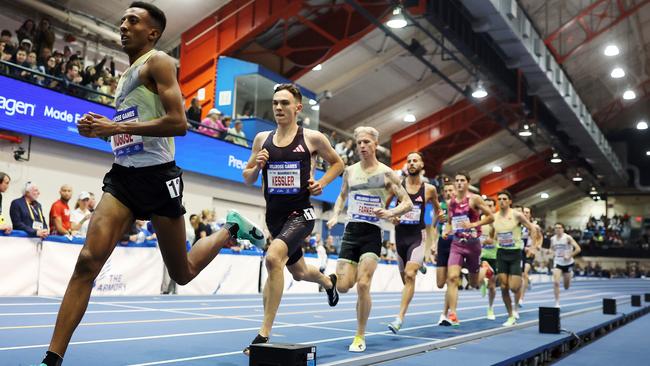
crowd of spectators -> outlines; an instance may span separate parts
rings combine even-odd
[[[186,111],[186,116],[189,124],[189,128],[199,133],[219,139],[231,142],[231,143],[245,147],[249,147],[249,142],[243,130],[243,122],[238,119],[233,122],[232,117],[223,115],[216,107],[209,110],[205,118],[201,120],[202,110],[198,98],[193,98],[190,106]]]
[[[21,27],[15,31],[15,37],[11,30],[3,29],[0,35],[0,46],[1,60],[6,63],[0,63],[0,74],[8,75],[12,77],[54,89],[59,91],[105,104],[112,104],[115,91],[119,78],[115,70],[115,63],[105,55],[102,60],[92,64],[87,64],[80,50],[74,51],[72,47],[67,45],[61,50],[54,49],[55,35],[48,18],[42,17],[37,26],[32,19],[25,20]],[[13,67],[14,64],[23,68]],[[31,70],[30,73],[22,68]]]

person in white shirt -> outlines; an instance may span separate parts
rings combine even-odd
[[[73,232],[76,232],[78,236],[85,237],[87,232],[88,226],[92,213],[89,208],[89,202],[91,197],[89,193],[83,190],[79,195],[75,208],[70,215],[70,219]]]
[[[234,128],[229,128],[225,140],[233,142],[235,144],[243,146],[248,148],[248,142],[247,142],[245,134],[242,129],[243,126],[242,121],[238,120],[234,122]]]
[[[572,271],[574,264],[574,257],[581,252],[581,249],[577,242],[569,235],[564,232],[564,225],[560,223],[556,223],[554,229],[556,234],[551,237],[550,249],[553,254],[554,262],[554,267],[552,271],[554,285],[555,307],[560,307],[559,297],[560,295],[560,279],[564,278],[564,286],[565,290],[569,290],[572,275]]]

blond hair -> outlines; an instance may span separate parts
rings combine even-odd
[[[372,137],[375,142],[378,142],[379,133],[375,128],[367,126],[361,126],[356,128],[355,129],[353,135],[354,135],[354,139],[357,140],[358,136],[363,133],[368,134]]]

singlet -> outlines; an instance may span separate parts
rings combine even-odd
[[[139,75],[142,67],[157,51],[153,49],[140,57],[127,69],[119,80],[115,95],[116,111],[113,121],[118,122],[130,122],[149,121],[162,117],[166,113],[160,99],[159,95],[149,90],[140,80]],[[128,167],[144,167],[167,163],[174,160],[174,137],[157,137],[119,134],[111,137],[111,145],[116,164]]]
[[[308,181],[311,173],[311,155],[304,138],[304,132],[302,127],[298,127],[295,137],[289,145],[282,147],[275,146],[273,139],[276,133],[275,129],[269,134],[262,147],[268,151],[270,157],[262,171],[264,196],[266,201],[266,216],[282,214],[311,207]]]
[[[347,176],[349,188],[347,216],[348,222],[363,222],[373,224],[380,227],[380,220],[373,212],[375,208],[384,208],[388,193],[386,189],[386,174],[393,172],[390,168],[380,162],[378,167],[370,172],[364,171],[361,167],[361,161],[347,168],[348,172]]]
[[[396,231],[419,229],[417,230],[425,229],[425,221],[424,219],[426,198],[425,193],[425,183],[421,183],[420,187],[414,195],[407,192],[413,204],[413,208],[408,212],[400,217],[400,223],[395,227]],[[402,184],[406,191],[406,179]]]
[[[521,239],[521,227],[519,223],[515,218],[514,211],[511,208],[505,217],[500,213],[495,214],[495,219],[493,225],[495,230],[497,246],[498,249],[506,249],[510,250],[514,249],[521,250],[523,247],[523,242]]]
[[[485,240],[489,238],[492,233],[493,227],[489,224],[481,226],[481,233],[480,240],[482,245],[481,256],[483,258],[492,259],[496,259],[497,252],[495,240],[492,244],[484,244]]]
[[[573,256],[568,260],[564,258],[565,254],[569,254],[573,252],[573,247],[569,239],[568,234],[564,233],[558,240],[557,235],[553,235],[550,240],[551,242],[551,248],[554,252],[554,265],[560,265],[565,266],[572,265],[574,262]]]
[[[448,211],[451,216],[452,231],[455,238],[464,239],[469,239],[478,238],[481,234],[481,228],[464,229],[460,226],[463,222],[468,221],[472,223],[480,220],[480,216],[479,212],[471,207],[470,202],[470,195],[468,195],[459,203],[455,197],[451,199],[448,206]]]

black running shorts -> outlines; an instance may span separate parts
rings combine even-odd
[[[112,195],[129,209],[137,220],[150,220],[152,215],[176,218],[184,215],[186,211],[182,204],[183,190],[182,169],[172,161],[164,164],[139,168],[129,167],[113,164],[111,169],[104,177],[102,190]]]
[[[312,233],[315,223],[312,207],[307,209],[298,211],[293,211],[287,214],[271,213],[267,212],[266,217],[266,223],[272,238],[282,240],[287,246],[289,259],[286,265],[289,266],[298,262],[303,255],[302,246],[305,239]],[[309,213],[304,211],[309,209]]]

